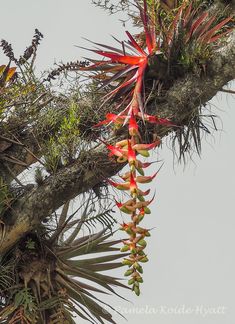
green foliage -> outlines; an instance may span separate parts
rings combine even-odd
[[[39,185],[43,185],[42,184],[44,180],[43,173],[42,175],[42,170],[40,168],[36,168],[34,178],[35,178],[35,182]]]
[[[37,312],[37,302],[30,289],[25,287],[17,290],[14,291],[16,291],[12,296],[12,302],[9,306],[5,307],[1,310],[1,307],[0,310],[0,323],[4,323],[15,324],[19,323],[19,322],[23,324],[36,324],[38,319]]]
[[[77,105],[75,102],[71,102],[66,116],[64,116],[58,128],[57,133],[46,142],[44,147],[46,151],[44,155],[46,169],[53,174],[60,166],[65,165],[71,162],[75,158],[77,153],[80,140],[79,121],[79,117],[77,113]]]
[[[75,102],[71,102],[70,107],[68,112],[68,116],[64,117],[64,118],[61,124],[58,136],[58,143],[61,147],[63,152],[64,152],[64,157],[67,161],[68,160],[75,158],[77,152],[77,148],[80,140],[79,137],[80,133],[79,128],[79,117],[77,114],[77,110],[78,108],[76,103]]]
[[[36,300],[35,298],[32,294],[29,288],[24,288],[21,290],[17,291],[17,292],[14,297],[14,306],[16,309],[20,307],[21,306],[23,306],[25,314],[31,321],[36,319],[36,313],[35,315],[37,308],[36,304]]]
[[[26,241],[25,245],[27,249],[31,250],[35,250],[36,246],[35,245],[35,241],[34,241],[30,238]]]
[[[117,222],[115,218],[111,215],[112,210],[106,210],[104,212],[94,216],[89,217],[83,221],[83,224],[87,226],[90,231],[90,229],[91,226],[96,227],[98,222],[99,223],[102,224],[104,228],[109,228],[111,231],[114,224],[117,224]]]
[[[52,136],[45,144],[45,146],[44,151],[45,149],[44,158],[44,165],[47,171],[48,172],[54,174],[57,170],[58,168],[62,166],[61,156],[61,152],[59,147],[58,144]]]
[[[5,291],[11,287],[14,282],[13,276],[14,278],[14,273],[13,269],[14,265],[13,262],[11,263],[2,263],[0,266],[0,295],[1,293],[0,300],[3,295],[4,295],[4,291]]]
[[[182,50],[181,55],[179,58],[179,63],[184,70],[187,71],[191,71],[200,76],[203,66],[205,71],[207,65],[212,56],[212,53],[209,47],[210,46],[201,46],[203,45],[196,43],[198,42],[192,42],[189,46],[185,46]]]

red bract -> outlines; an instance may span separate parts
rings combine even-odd
[[[109,155],[111,156],[115,155],[114,156],[125,158],[127,159],[127,151],[119,148],[115,146],[108,144],[103,141],[102,141],[106,146],[109,150],[110,151]]]
[[[138,189],[136,181],[132,173],[131,172],[130,179],[130,192],[132,197],[136,197]]]
[[[109,180],[107,180],[109,184],[120,190],[129,190],[130,188],[130,182],[117,183],[113,181],[108,179]]]
[[[130,143],[130,141],[128,141],[128,161],[130,165],[135,165],[136,163],[136,156],[135,152],[132,147]]]
[[[137,176],[136,178],[136,182],[141,183],[148,183],[152,181],[156,176],[158,173],[157,171],[153,176]]]
[[[133,113],[132,111],[129,121],[129,132],[130,136],[136,136],[140,137],[139,130],[138,130],[139,128]]]
[[[143,168],[141,169],[149,167],[152,163],[155,163],[153,162],[147,162],[143,163],[143,162],[139,160],[138,159],[136,164],[138,168]]]
[[[113,123],[118,125],[122,125],[125,119],[125,116],[117,115],[112,113],[108,113],[107,115],[106,113],[106,119],[93,126],[94,127],[99,127],[103,125]]]
[[[149,115],[145,113],[144,113],[142,117],[139,112],[138,116],[144,119],[144,121],[146,121],[150,123],[162,125],[167,126],[174,126],[174,124],[170,121],[168,119],[162,118],[158,118],[157,116]]]

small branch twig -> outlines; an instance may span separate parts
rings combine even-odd
[[[235,90],[223,89],[221,89],[220,92],[230,93],[231,94],[235,94]]]

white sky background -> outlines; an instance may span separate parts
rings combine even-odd
[[[126,316],[130,324],[139,324],[143,322],[150,324],[158,323],[165,324],[232,324],[235,320],[235,298],[234,225],[235,177],[234,173],[235,157],[234,139],[235,135],[235,96],[219,93],[213,100],[212,111],[220,117],[223,123],[222,130],[203,141],[202,158],[194,157],[194,162],[190,162],[185,168],[173,163],[173,157],[171,151],[165,147],[159,153],[159,157],[166,162],[154,184],[157,191],[156,200],[152,208],[152,215],[148,216],[147,226],[155,227],[148,247],[150,262],[144,266],[144,283],[142,287],[142,295],[138,298],[130,293],[123,293],[133,304],[125,302],[113,296],[108,298],[109,302]],[[125,38],[123,28],[117,16],[109,16],[101,10],[91,5],[89,0],[16,0],[6,1],[0,0],[1,8],[1,16],[0,23],[1,37],[11,42],[15,49],[16,54],[21,54],[30,42],[36,27],[45,35],[38,53],[38,71],[51,68],[55,60],[65,62],[79,59],[90,54],[72,45],[89,46],[81,37],[85,37],[101,43],[113,44],[111,34],[121,39]],[[7,63],[4,56],[0,54],[0,64]],[[117,323],[121,324],[127,322],[116,316]],[[154,309],[157,314],[148,314]],[[185,314],[187,309],[193,314]],[[208,311],[216,313],[208,315]],[[85,323],[79,319],[78,323]],[[123,275],[120,269],[119,276]],[[137,312],[145,314],[132,314]]]

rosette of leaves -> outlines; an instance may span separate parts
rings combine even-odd
[[[0,289],[1,293],[0,308],[0,323],[33,323],[37,324],[48,323],[75,323],[75,315],[92,323],[115,323],[110,313],[107,309],[111,307],[96,296],[96,293],[103,294],[116,294],[115,288],[120,287],[127,288],[119,279],[101,272],[120,268],[123,264],[118,260],[123,257],[119,247],[120,240],[109,240],[113,233],[104,229],[96,233],[84,236],[80,235],[81,223],[76,220],[66,220],[65,216],[68,205],[64,206],[57,229],[51,236],[43,225],[37,233],[27,235],[20,243],[17,248],[13,250],[6,256],[0,260]],[[70,229],[70,234],[64,235]]]

